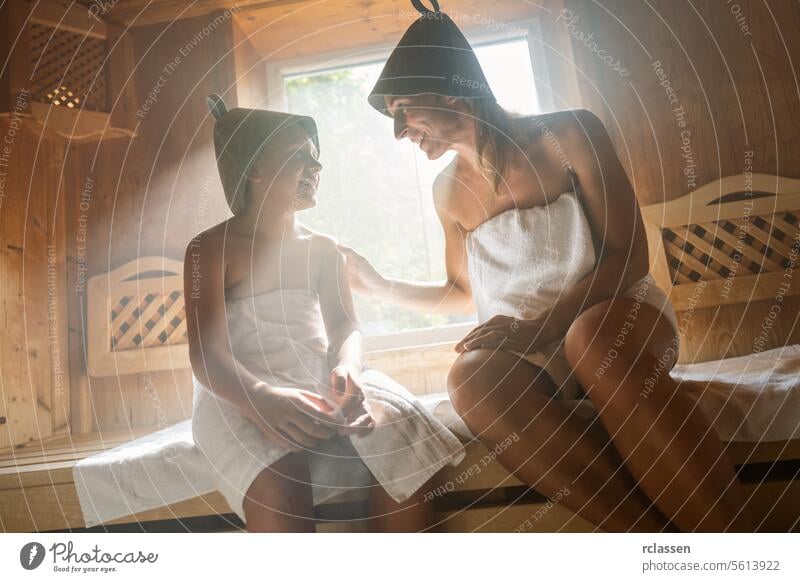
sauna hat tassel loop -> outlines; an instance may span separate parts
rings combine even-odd
[[[311,117],[267,110],[240,108],[228,109],[222,97],[217,94],[207,96],[207,104],[214,119],[214,145],[219,173],[226,199],[233,215],[241,214],[247,207],[247,179],[254,163],[262,151],[281,130],[295,123],[300,123],[306,131],[319,152],[319,142],[316,124]]]
[[[422,0],[411,0],[413,7],[420,13],[419,17],[407,30],[389,57],[368,99],[369,104],[384,115],[391,115],[386,109],[384,96],[408,96],[424,94],[431,94],[469,99],[495,99],[473,49],[463,34],[448,15],[441,11],[437,0],[426,0],[434,9],[428,8]]]
[[[421,0],[411,0],[412,5],[423,15],[430,13],[440,12],[439,4],[437,0],[429,0],[434,9],[432,11],[425,6]]]

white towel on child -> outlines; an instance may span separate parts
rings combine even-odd
[[[465,453],[459,439],[455,436],[409,392],[386,375],[374,370],[366,370],[362,376],[366,404],[376,423],[372,432],[364,437],[350,436],[352,444],[377,480],[395,500],[400,501],[407,498],[411,492],[415,491],[436,473],[444,464],[456,465],[462,461]]]
[[[364,370],[365,404],[375,416],[378,425],[366,436],[341,436],[330,439],[308,453],[311,486],[315,503],[320,503],[346,489],[369,486],[371,474],[397,502],[404,501],[444,465],[460,463],[465,454],[459,439],[418,403],[414,396],[379,371]],[[326,335],[316,293],[307,289],[281,289],[242,299],[225,302],[232,353],[247,369],[271,385],[302,388],[324,395],[329,394],[330,365],[328,361]],[[218,397],[195,378],[192,427],[194,440],[209,461],[215,486],[225,497],[232,510],[244,520],[243,501],[249,487],[258,474],[288,453],[288,449],[274,443],[228,402]]]

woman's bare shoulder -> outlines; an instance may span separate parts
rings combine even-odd
[[[543,132],[548,130],[555,131],[575,124],[591,116],[597,117],[590,110],[583,108],[572,108],[531,115],[519,118],[519,122],[524,124],[531,128],[537,129]]]
[[[582,160],[596,156],[596,150],[599,145],[606,146],[608,141],[608,135],[602,122],[596,114],[585,108],[577,108],[550,112],[534,116],[526,120],[531,138],[527,148],[527,153],[535,158],[535,153],[544,149],[552,159],[571,167]]]
[[[604,124],[594,112],[584,108],[578,108],[548,113],[533,121],[534,125],[540,128],[543,133],[561,140],[566,144],[584,143],[587,138],[590,142],[601,134],[606,134]]]
[[[432,188],[433,199],[437,209],[450,209],[457,190],[456,186],[459,182],[458,173],[458,155],[446,167],[441,170],[434,180]]]

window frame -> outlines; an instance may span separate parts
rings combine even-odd
[[[286,98],[284,80],[286,76],[317,73],[335,69],[381,62],[385,62],[396,45],[392,44],[371,44],[360,48],[340,51],[332,51],[288,59],[269,61],[265,64],[268,93],[266,103],[271,110],[286,110]],[[534,69],[535,88],[540,109],[544,113],[555,110],[556,97],[552,89],[545,51],[546,42],[542,39],[540,18],[533,18],[507,22],[506,30],[496,31],[488,31],[484,28],[466,28],[462,30],[473,47],[522,39],[527,40],[532,65]]]
[[[287,109],[285,78],[298,75],[320,73],[325,71],[386,61],[396,44],[373,44],[354,49],[321,53],[266,63],[266,76],[268,91],[266,102],[268,109],[283,111]],[[542,38],[539,18],[507,22],[504,30],[492,31],[479,27],[461,29],[473,47],[477,47],[523,39],[527,41],[531,64],[534,69],[534,85],[540,110],[542,113],[555,110],[556,97],[553,93],[546,58],[545,43]],[[364,348],[367,352],[418,347],[442,343],[456,343],[476,326],[476,322],[468,322],[364,336]]]

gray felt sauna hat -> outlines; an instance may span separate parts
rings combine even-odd
[[[389,57],[374,88],[368,97],[370,105],[385,115],[390,115],[385,106],[384,96],[409,96],[429,93],[462,98],[494,98],[484,73],[471,46],[463,34],[450,17],[441,11],[437,0],[429,0],[434,10],[427,9],[421,0],[411,0],[413,6],[420,12],[420,16],[407,30]]]
[[[308,133],[319,153],[319,142],[316,124],[311,117],[267,110],[240,108],[235,108],[228,110],[222,98],[215,93],[207,97],[208,106],[215,120],[214,131],[214,144],[218,168],[227,202],[234,215],[238,215],[247,208],[246,193],[247,177],[253,164],[264,147],[283,129],[294,123],[300,123]]]

